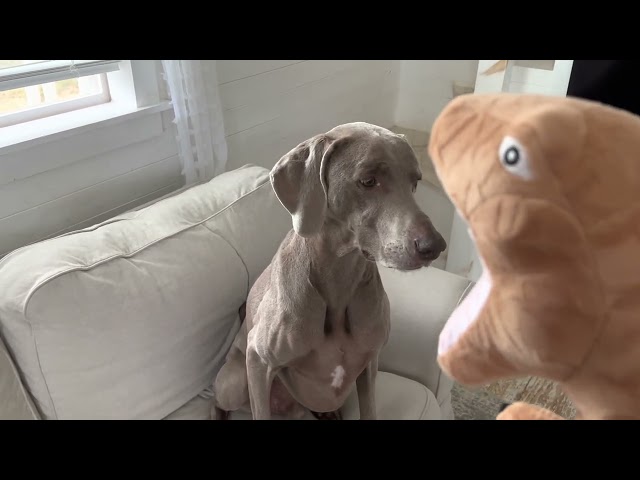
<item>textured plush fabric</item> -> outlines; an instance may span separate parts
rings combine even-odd
[[[503,93],[461,96],[449,103],[434,124],[429,150],[443,185],[469,226],[485,266],[482,277],[449,320],[440,338],[439,362],[460,383],[478,385],[508,377],[532,375],[557,380],[577,407],[579,419],[640,418],[640,117],[606,105],[580,99]],[[513,416],[522,418],[522,404]],[[532,417],[540,418],[539,412],[532,410]]]

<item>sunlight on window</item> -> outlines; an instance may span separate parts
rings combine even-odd
[[[1,69],[18,66],[21,65],[32,64],[42,62],[47,60],[0,60],[0,69]]]
[[[0,115],[21,111],[36,107],[54,104],[99,94],[103,92],[103,87],[100,74],[64,80],[4,91],[0,91]],[[13,65],[7,65],[8,62],[14,62],[16,61],[0,60],[0,68],[6,68]]]
[[[90,116],[98,110],[87,111],[88,109],[112,103],[108,74],[119,70],[119,60],[0,60],[0,129],[44,119],[73,112],[79,112],[66,117],[58,117],[62,120],[78,117],[83,117],[85,113]]]

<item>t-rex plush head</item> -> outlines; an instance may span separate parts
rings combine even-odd
[[[483,275],[446,324],[440,337],[439,361],[443,369],[461,384],[480,385],[502,378],[531,375],[557,380],[578,409],[578,418],[640,418],[640,117],[591,101],[561,97],[502,93],[462,95],[451,101],[436,120],[428,149],[442,184],[469,227],[483,264]],[[506,409],[499,418],[551,418],[546,412],[528,410],[519,404]]]

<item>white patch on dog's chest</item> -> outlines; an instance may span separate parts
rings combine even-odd
[[[343,382],[346,371],[345,370],[341,365],[338,365],[331,374],[332,379],[331,386],[336,389],[341,387]]]

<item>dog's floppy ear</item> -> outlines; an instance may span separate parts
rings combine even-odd
[[[307,237],[319,232],[324,222],[327,206],[327,190],[324,176],[326,167],[325,154],[331,142],[325,135],[318,135],[301,143],[282,157],[271,170],[270,176],[273,189],[278,199],[291,215],[294,229],[299,236]]]

